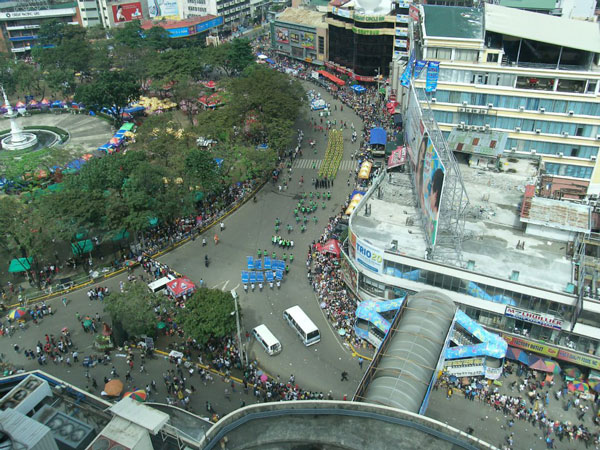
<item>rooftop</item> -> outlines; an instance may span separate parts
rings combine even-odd
[[[571,279],[571,261],[566,256],[565,243],[523,234],[519,219],[520,207],[526,185],[533,183],[536,168],[530,160],[502,158],[503,172],[498,173],[470,167],[464,163],[459,165],[470,202],[465,225],[465,240],[462,247],[464,261],[474,261],[473,272],[508,280],[513,270],[519,272],[519,283],[563,293]],[[411,180],[407,173],[393,173],[391,183],[386,176],[381,185],[381,199],[374,195],[367,200],[371,207],[371,216],[365,217],[364,206],[367,202],[361,203],[352,220],[353,231],[376,247],[389,249],[392,239],[398,240],[400,253],[407,256],[424,259],[426,245],[415,202]],[[527,242],[523,250],[516,250],[518,241]]]
[[[483,11],[477,8],[459,7],[450,7],[434,5],[422,5],[424,12],[425,37],[440,37],[482,40],[484,36],[483,27]]]
[[[549,11],[555,9],[556,5],[556,0],[499,0],[499,4],[504,7],[517,8],[529,10],[535,10],[540,11],[544,10]]]
[[[320,12],[304,9],[287,7],[276,19],[277,22],[284,22],[312,27],[324,26],[324,14]]]
[[[190,18],[182,20],[160,20],[162,21],[145,20],[141,21],[141,28],[146,30],[151,28],[155,26],[159,26],[165,29],[183,28],[197,25],[208,21],[217,17],[213,15],[207,15],[205,16]]]
[[[486,3],[485,8],[485,30],[520,38],[586,51],[600,53],[600,34],[597,23],[548,15]]]
[[[590,228],[591,211],[589,206],[547,198],[537,197],[531,198],[531,204],[526,213],[522,214],[521,220],[525,222],[573,232],[589,232]]]

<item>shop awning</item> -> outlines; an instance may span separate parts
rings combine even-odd
[[[77,255],[81,255],[85,253],[91,252],[92,248],[93,250],[93,245],[92,241],[88,239],[89,240],[83,240],[76,243],[72,243],[72,248],[73,254]]]
[[[382,128],[378,127],[376,128],[372,128],[370,131],[370,140],[369,144],[372,145],[386,145],[387,140],[387,136],[386,131]]]
[[[319,70],[318,73],[333,82],[341,86],[345,85],[345,82],[336,76],[324,70]]]
[[[134,124],[132,123],[127,123],[122,125],[119,131],[130,131],[134,128]]]

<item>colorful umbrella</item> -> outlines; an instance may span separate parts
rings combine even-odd
[[[568,383],[568,390],[570,391],[574,391],[587,392],[589,389],[589,385],[583,382],[577,381],[573,382]]]
[[[591,389],[592,389],[596,392],[600,392],[600,381],[598,380],[588,380],[588,383]]]
[[[549,368],[547,367],[544,359],[540,357],[534,356],[530,356],[529,363],[529,367],[535,370],[547,372],[550,372]]]
[[[123,384],[120,380],[116,379],[113,379],[106,383],[104,387],[104,392],[109,396],[119,396],[123,389]]]
[[[127,392],[123,395],[123,398],[128,397],[140,402],[144,402],[146,400],[147,396],[146,392],[142,389],[138,389],[138,390]]]
[[[94,155],[89,153],[85,153],[87,154],[82,155],[82,159],[86,160],[87,161],[94,157]]]
[[[9,312],[8,317],[13,320],[19,319],[23,317],[27,314],[27,310],[26,309],[21,307],[18,307]]]
[[[545,360],[545,363],[548,369],[546,372],[550,372],[554,374],[559,374],[561,371],[561,369],[558,363],[555,362],[550,360]]]
[[[158,323],[157,326],[158,329],[164,329],[166,327],[166,323],[161,321],[161,322]]]
[[[582,373],[580,369],[576,367],[568,367],[564,369],[563,370],[564,374],[575,379],[581,377]]]
[[[263,382],[266,382],[268,379],[267,375],[263,374],[260,376],[260,380]]]

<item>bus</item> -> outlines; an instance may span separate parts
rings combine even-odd
[[[261,324],[253,329],[253,334],[256,339],[262,346],[268,354],[272,356],[277,354],[281,352],[282,348],[281,344],[277,339],[265,325]]]
[[[298,305],[296,305],[284,311],[283,316],[288,323],[297,333],[303,342],[305,346],[310,346],[320,341],[320,332],[316,326]]]

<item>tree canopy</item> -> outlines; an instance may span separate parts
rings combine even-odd
[[[186,307],[181,310],[181,322],[184,330],[188,336],[202,344],[207,342],[211,337],[220,338],[231,335],[236,329],[236,324],[235,317],[231,314],[234,310],[234,302],[230,293],[216,289],[200,288],[186,302]]]
[[[156,295],[150,292],[144,283],[134,283],[127,286],[127,290],[123,292],[113,292],[110,296],[106,297],[105,304],[105,309],[111,316],[113,323],[118,322],[127,334],[138,337],[142,335],[155,336],[158,322],[155,314],[153,310],[154,303],[158,303]]]

